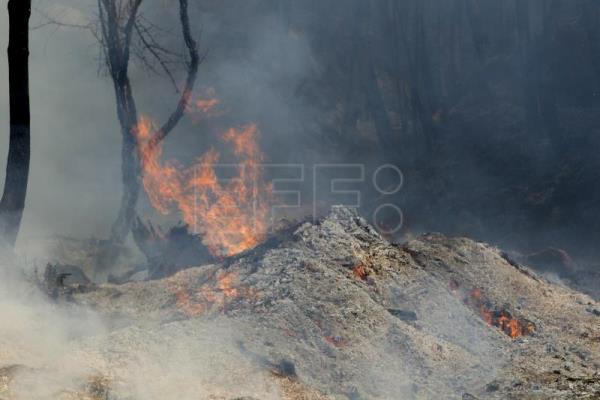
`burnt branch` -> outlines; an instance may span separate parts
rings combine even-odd
[[[167,76],[171,82],[177,92],[180,92],[174,77],[164,57],[159,54],[160,48],[150,41],[153,41],[152,36],[148,33],[148,29],[142,28],[138,22],[134,26],[139,38],[143,45],[145,49],[147,49],[160,65]],[[139,56],[142,61],[152,70],[156,73],[159,73],[154,68],[150,62],[146,60],[142,52]],[[149,35],[150,39],[146,38],[146,35]]]
[[[190,57],[190,62],[188,66],[186,82],[180,97],[176,108],[167,121],[155,134],[151,141],[151,145],[155,145],[162,141],[172,130],[178,123],[184,114],[185,110],[188,106],[190,97],[194,87],[197,76],[198,67],[200,63],[200,58],[197,47],[197,43],[192,36],[189,22],[188,7],[188,0],[179,0],[180,6],[180,19],[184,41]]]

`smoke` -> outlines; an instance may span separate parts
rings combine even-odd
[[[0,374],[5,386],[0,385],[0,395],[16,399],[39,400],[54,399],[61,394],[77,400],[106,393],[112,398],[136,398],[149,400],[174,399],[190,400],[209,395],[221,395],[225,398],[248,396],[269,400],[280,399],[280,385],[266,376],[264,371],[246,359],[240,352],[231,333],[234,328],[224,321],[191,321],[160,325],[149,321],[126,321],[117,317],[111,318],[103,317],[85,307],[72,304],[51,302],[39,289],[34,279],[20,270],[21,266],[14,262],[2,265],[2,279],[0,283]]]
[[[185,120],[165,143],[165,156],[178,158],[185,165],[217,143],[218,134],[228,128],[256,122],[263,135],[261,144],[271,163],[356,163],[371,166],[391,161],[405,171],[407,186],[390,200],[403,208],[409,232],[438,230],[453,234],[467,235],[532,252],[546,246],[563,247],[594,258],[592,235],[598,228],[596,191],[587,189],[597,187],[597,67],[596,30],[587,18],[598,10],[584,2],[558,2],[550,9],[537,0],[524,5],[484,1],[478,8],[459,1],[403,2],[388,6],[382,3],[354,1],[348,3],[307,1],[300,5],[278,4],[265,0],[191,3],[190,11],[194,32],[205,56],[199,72],[198,93],[213,87],[225,110],[221,116],[198,122]],[[32,163],[31,178],[21,238],[53,235],[106,237],[118,208],[120,193],[120,138],[111,83],[104,72],[99,44],[87,31],[51,26],[31,32]],[[140,112],[158,121],[165,120],[178,97],[167,77],[155,75],[135,59],[130,72]],[[142,12],[164,30],[157,36],[169,49],[182,50],[175,2],[145,0]],[[44,22],[43,12],[71,24],[95,19],[95,6],[71,0],[52,1],[40,0],[34,4],[33,25]],[[363,204],[376,200],[379,194],[363,186]],[[8,98],[1,96],[0,120],[8,120]],[[140,214],[156,217],[142,196]],[[0,156],[6,156],[8,135],[0,136]],[[307,170],[301,191],[310,188],[311,170]],[[6,55],[1,53],[0,74],[6,76]],[[7,31],[6,13],[0,15],[0,30]],[[385,114],[386,110],[390,129],[380,131]],[[0,79],[0,92],[7,93],[7,79]],[[423,106],[421,115],[412,108],[418,100]],[[1,35],[0,48],[6,48],[7,35]],[[181,71],[176,71],[176,80],[182,80]],[[548,99],[534,108],[537,99]]]
[[[278,385],[268,380],[264,372],[249,363],[235,347],[231,332],[231,327],[227,323],[190,321],[183,323],[169,324],[151,330],[131,328],[103,339],[102,348],[111,365],[111,373],[118,378],[113,391],[120,398],[135,398],[155,400],[174,398],[189,400],[210,396],[232,398],[247,396],[272,400],[280,398]],[[124,352],[129,355],[125,358],[118,355]]]
[[[32,162],[28,196],[20,238],[24,239],[57,235],[76,237],[106,237],[120,201],[120,133],[117,120],[112,82],[106,74],[99,44],[87,30],[50,25],[30,32],[30,71],[32,126]],[[197,86],[199,95],[209,88],[213,88],[225,111],[223,116],[196,124],[189,119],[182,122],[165,144],[166,157],[177,157],[184,163],[191,161],[217,143],[219,134],[228,128],[257,123],[264,139],[262,144],[273,162],[289,161],[291,155],[299,161],[307,155],[296,150],[301,126],[306,119],[306,105],[294,96],[298,86],[317,66],[306,39],[289,30],[277,15],[276,8],[258,16],[253,5],[240,3],[240,8],[226,8],[225,12],[191,2],[190,11],[194,31],[204,55]],[[162,122],[173,108],[178,97],[168,78],[151,73],[134,55],[130,70],[132,85],[140,113]],[[93,6],[70,0],[55,2],[41,0],[33,3],[32,26],[44,24],[46,14],[62,22],[77,24],[93,21],[97,13]],[[156,34],[159,41],[177,52],[182,46],[176,3],[149,0],[144,2],[143,14],[164,30]],[[0,119],[8,122],[8,96],[2,96],[0,103]],[[0,138],[0,157],[5,157],[8,146],[7,134]],[[7,76],[6,54],[0,53],[0,75]],[[140,204],[142,214],[153,215],[143,195]],[[7,31],[8,23],[6,13],[0,15],[0,31]],[[7,79],[0,79],[0,92],[8,93]],[[182,80],[182,69],[174,66],[176,80]],[[7,48],[7,35],[1,35],[0,47]]]
[[[74,344],[85,337],[104,334],[105,328],[100,318],[94,313],[82,307],[74,306],[63,306],[51,303],[39,289],[34,278],[24,274],[18,262],[13,259],[5,258],[0,267],[2,271],[2,279],[0,283],[0,314],[2,318],[0,329],[0,368],[13,368],[10,378],[14,381],[9,392],[17,398],[47,399],[61,390],[74,387],[86,381],[92,372],[86,359],[77,354]]]

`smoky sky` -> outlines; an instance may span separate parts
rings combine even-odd
[[[89,32],[75,28],[50,26],[30,32],[30,71],[32,126],[31,174],[21,238],[55,234],[106,237],[118,209],[120,197],[120,133],[117,121],[112,83],[103,69],[99,45]],[[227,10],[221,16],[191,1],[190,11],[193,29],[205,58],[199,72],[196,92],[200,97],[211,87],[221,102],[224,115],[216,120],[208,120],[195,123],[189,119],[183,121],[165,143],[166,157],[177,157],[182,163],[189,162],[213,146],[219,146],[218,133],[227,128],[258,122],[265,142],[289,143],[292,132],[303,112],[300,106],[293,107],[293,90],[314,65],[307,43],[290,35],[270,12],[246,17],[253,9],[251,4]],[[163,120],[176,104],[177,94],[166,77],[154,74],[134,59],[130,71],[139,112],[157,121]],[[93,2],[39,1],[34,3],[31,26],[45,22],[42,13],[68,23],[85,23],[96,15]],[[166,31],[160,40],[178,51],[182,46],[177,19],[177,2],[145,2],[142,11]],[[2,51],[0,63],[0,92],[0,120],[4,121],[8,132],[8,98],[6,53]],[[1,157],[6,157],[8,138],[7,133],[0,138]],[[7,14],[3,12],[0,17],[0,31],[8,32]],[[234,51],[227,43],[232,39],[245,42]],[[143,194],[139,207],[152,216]],[[278,154],[284,159],[291,146],[278,148]],[[7,48],[7,34],[1,34],[0,47]],[[175,67],[175,77],[181,81],[184,71]]]
[[[381,197],[368,180],[373,169],[386,162],[399,166],[406,180],[402,191],[385,199],[403,208],[406,234],[434,230],[507,244],[520,243],[531,249],[549,245],[572,248],[592,247],[599,228],[598,112],[600,105],[600,7],[592,0],[471,1],[455,0],[323,1],[227,0],[190,2],[190,19],[203,56],[195,92],[200,98],[212,90],[221,101],[218,117],[195,121],[186,117],[165,141],[165,158],[177,158],[184,166],[212,147],[224,150],[218,134],[228,128],[257,122],[268,163],[355,163],[367,165],[367,181],[363,188],[364,212],[371,213]],[[49,26],[31,31],[30,69],[32,124],[32,168],[21,238],[54,234],[106,237],[120,202],[120,140],[112,84],[105,70],[98,43],[88,31]],[[156,75],[134,57],[129,70],[139,113],[160,122],[168,116],[178,97],[166,75]],[[157,39],[174,52],[183,52],[176,1],[144,0],[141,13],[160,28]],[[73,24],[95,20],[95,2],[37,0],[31,26],[44,22],[43,13]],[[2,51],[0,63],[0,117],[8,131],[7,57]],[[142,193],[138,207],[143,217],[158,218]],[[5,158],[8,134],[0,135],[1,156]],[[0,13],[0,30],[7,33],[7,14]],[[176,68],[175,80],[184,80],[183,68]],[[0,47],[6,48],[7,35],[2,33]]]

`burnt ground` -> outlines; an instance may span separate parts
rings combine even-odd
[[[318,223],[304,223],[277,240],[221,263],[190,268],[167,278],[151,281],[91,286],[71,294],[69,302],[55,307],[82,307],[96,311],[105,331],[68,338],[68,349],[57,358],[60,365],[77,364],[79,375],[57,380],[55,361],[28,365],[36,357],[26,348],[10,349],[10,343],[1,343],[0,362],[0,399],[19,399],[30,382],[55,382],[39,389],[47,398],[100,399],[416,399],[600,399],[600,303],[559,283],[551,282],[507,257],[499,249],[467,239],[428,234],[402,245],[389,243],[353,211],[339,206]]]

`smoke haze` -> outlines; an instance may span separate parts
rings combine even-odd
[[[523,5],[517,1],[497,2],[428,1],[374,2],[307,1],[300,4],[262,0],[194,3],[189,7],[194,31],[204,53],[196,94],[201,97],[212,90],[221,102],[219,116],[195,122],[186,118],[165,143],[166,156],[187,164],[213,146],[219,147],[218,134],[229,127],[256,122],[263,133],[261,143],[269,162],[307,164],[307,178],[314,163],[356,163],[367,165],[367,182],[361,186],[363,211],[371,216],[380,196],[369,180],[376,166],[389,162],[401,168],[406,178],[403,190],[384,200],[402,207],[405,216],[403,235],[432,230],[475,237],[531,251],[548,246],[563,247],[584,257],[593,255],[593,237],[598,228],[597,120],[599,83],[598,25],[591,23],[599,11],[597,4],[586,0],[547,2],[536,0]],[[51,25],[31,32],[32,169],[21,239],[52,235],[106,237],[118,208],[120,192],[120,138],[111,83],[104,70],[98,44],[88,31]],[[167,77],[153,74],[137,60],[130,69],[140,113],[162,121],[178,98]],[[45,22],[45,14],[72,24],[94,19],[94,5],[78,2],[41,0],[34,5],[33,25]],[[175,2],[144,2],[143,14],[167,30],[160,38],[169,48],[182,49]],[[308,180],[301,187],[304,205],[310,208],[313,198]],[[156,218],[143,195],[139,205],[143,217]],[[8,120],[8,98],[1,96],[0,119]],[[5,52],[1,53],[0,74],[7,76]],[[5,156],[8,135],[1,136],[0,148]],[[1,15],[0,30],[7,31],[6,13]],[[2,79],[0,91],[7,94],[7,79]],[[323,203],[339,202],[339,198],[324,198]],[[0,47],[5,49],[7,36],[2,34]],[[175,80],[184,79],[179,70]]]

